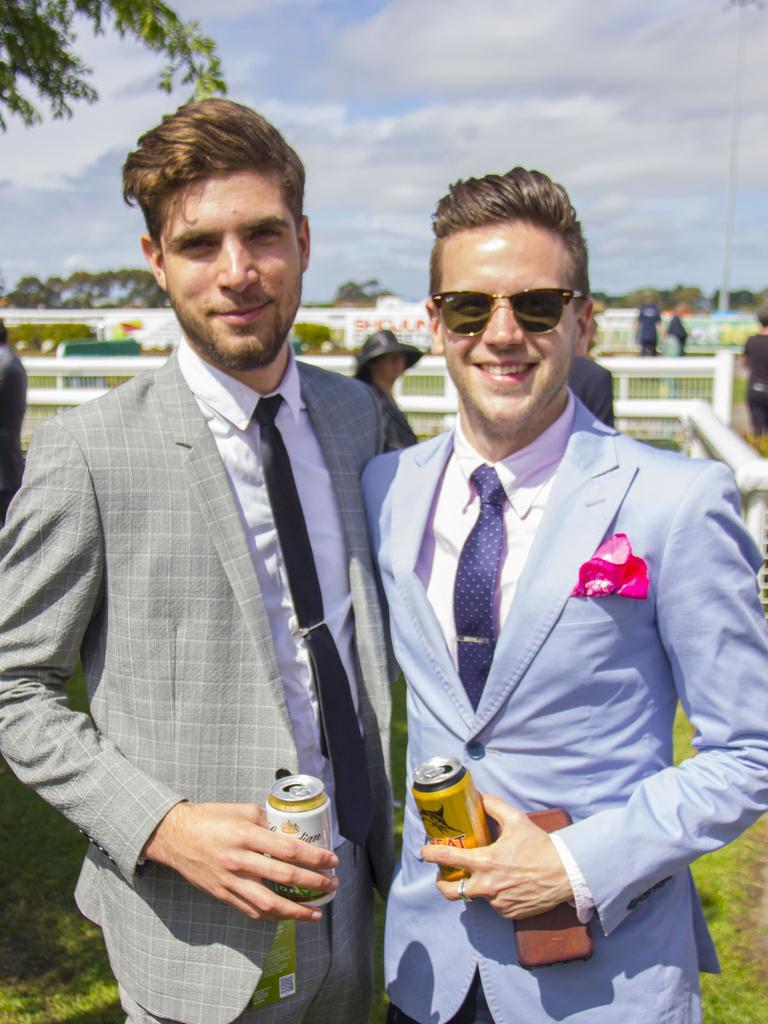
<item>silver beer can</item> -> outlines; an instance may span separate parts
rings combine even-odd
[[[331,832],[330,803],[321,780],[309,775],[300,774],[281,778],[272,785],[265,805],[269,830],[316,845],[331,850]],[[308,906],[321,906],[333,899],[335,893],[314,889],[271,883],[272,889],[283,897]],[[335,874],[333,868],[322,872],[329,875]]]

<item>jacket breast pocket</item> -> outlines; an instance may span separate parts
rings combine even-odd
[[[625,699],[628,692],[639,691],[642,677],[648,672],[666,678],[663,663],[665,659],[656,627],[654,604],[648,600],[636,600],[613,596],[596,599],[569,598],[537,658],[538,667],[545,677],[562,679],[567,691],[563,698],[564,704],[575,708],[585,705],[599,706]]]
[[[649,601],[611,595],[600,598],[582,598],[570,597],[566,603],[557,624],[557,628],[602,627],[610,628],[615,627],[624,628],[642,624],[653,618],[652,608]]]

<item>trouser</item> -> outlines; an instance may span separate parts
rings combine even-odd
[[[458,1011],[446,1024],[493,1024],[493,1019],[485,998],[479,975],[476,971],[472,984],[462,1005]],[[422,1024],[404,1013],[391,1003],[387,1015],[386,1024]]]
[[[6,519],[8,508],[13,497],[16,492],[12,491],[0,490],[0,528],[4,525]]]
[[[640,355],[643,357],[654,357],[657,355],[656,344],[655,342],[642,342]]]
[[[749,388],[747,395],[747,400],[753,428],[753,432],[755,436],[762,436],[768,434],[768,391],[759,390],[755,388]]]
[[[340,885],[334,900],[324,906],[322,922],[296,924],[296,993],[269,1006],[245,1012],[235,1018],[232,1024],[368,1024],[373,986],[373,960],[374,926],[372,880],[367,851],[348,842],[336,850],[340,860],[337,870]],[[121,1003],[127,1014],[126,1024],[179,1024],[172,1019],[156,1017],[137,1004],[120,985]]]

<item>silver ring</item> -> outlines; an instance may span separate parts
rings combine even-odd
[[[459,897],[462,901],[467,902],[472,902],[472,898],[465,894],[465,888],[467,880],[467,876],[463,876],[459,881],[458,892]]]

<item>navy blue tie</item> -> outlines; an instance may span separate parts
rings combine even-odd
[[[464,545],[458,563],[454,594],[454,615],[457,638],[458,668],[460,676],[473,707],[477,708],[492,663],[496,642],[495,597],[500,566],[504,533],[503,512],[506,496],[495,469],[483,464],[473,472],[470,478],[481,501],[479,517]]]
[[[275,420],[282,398],[279,394],[260,399],[253,414],[260,427],[261,451],[264,476],[277,531],[297,620],[307,647],[320,708],[322,751],[330,760],[334,784],[335,799],[340,835],[364,846],[373,816],[373,810],[366,756],[346,673],[332,635],[325,621],[321,591],[310,541],[288,454]]]

